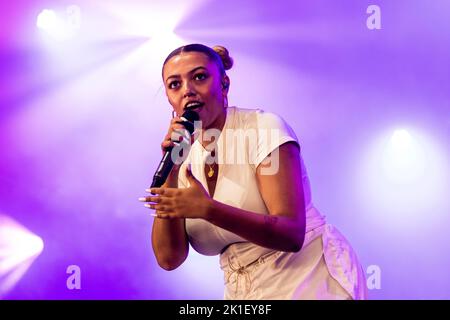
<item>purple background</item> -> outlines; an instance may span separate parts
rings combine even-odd
[[[143,195],[160,158],[159,145],[170,121],[171,110],[164,94],[160,74],[163,58],[180,43],[158,40],[159,25],[174,19],[174,31],[182,44],[194,42],[228,47],[236,65],[228,72],[231,79],[229,105],[251,108],[259,107],[279,114],[287,120],[299,137],[312,185],[313,201],[330,222],[338,227],[353,245],[365,269],[374,264],[381,269],[381,289],[368,290],[371,299],[411,299],[450,298],[449,212],[450,54],[450,2],[446,0],[384,1],[343,0],[267,1],[57,1],[19,0],[0,3],[0,214],[7,215],[43,239],[45,248],[14,288],[5,295],[5,299],[222,299],[223,281],[217,258],[201,256],[192,250],[186,262],[175,271],[167,272],[157,266],[150,244],[152,218],[137,198]],[[420,170],[408,184],[390,185],[383,180],[378,161],[385,142],[397,128],[406,128],[421,148]],[[43,8],[62,9],[76,3],[82,10],[81,28],[71,39],[57,42],[36,28],[36,17]],[[371,3],[381,6],[382,30],[369,30],[366,25],[367,8]],[[66,267],[77,264],[82,270],[81,291],[66,288]]]

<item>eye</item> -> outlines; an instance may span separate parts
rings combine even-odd
[[[168,84],[168,88],[170,89],[174,89],[179,86],[179,81],[172,81]]]
[[[198,73],[194,75],[194,79],[197,80],[203,80],[207,78],[207,75],[204,73]]]

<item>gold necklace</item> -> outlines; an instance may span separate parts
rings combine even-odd
[[[209,168],[209,170],[207,174],[208,177],[211,178],[214,176],[215,172],[214,167],[213,169],[214,162],[213,165],[208,164],[210,163],[205,162],[205,164],[207,164]],[[212,150],[210,156],[213,157],[215,156],[215,150]],[[210,157],[209,159],[211,159]]]
[[[215,172],[212,166],[208,164],[207,165],[209,166],[209,170],[207,174],[209,178],[213,177],[213,176]]]

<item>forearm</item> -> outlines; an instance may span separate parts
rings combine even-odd
[[[152,236],[152,244],[155,255],[160,266],[167,270],[172,270],[182,264],[188,255],[189,245],[185,229],[185,219],[169,219],[171,220],[155,218],[153,225]]]
[[[207,220],[217,226],[234,233],[258,245],[276,250],[285,251],[299,251],[303,243],[305,231],[305,221],[303,221],[286,216],[255,213],[230,206],[216,201],[212,201],[208,215]]]
[[[184,262],[188,254],[189,248],[189,244],[185,228],[185,218],[171,219],[169,220],[165,219],[155,218],[154,221],[152,231],[152,245],[154,253],[160,266],[167,270],[173,270]],[[169,187],[178,187],[178,170],[174,167],[167,180],[164,186]]]

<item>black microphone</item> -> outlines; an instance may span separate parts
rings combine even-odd
[[[154,175],[152,183],[151,188],[157,187],[161,187],[165,182],[174,165],[174,162],[172,158],[172,153],[173,147],[169,147],[171,148],[167,148]],[[186,110],[181,117],[184,121],[180,122],[186,129],[191,136],[194,131],[194,121],[199,121],[199,115],[195,111],[191,110]]]

